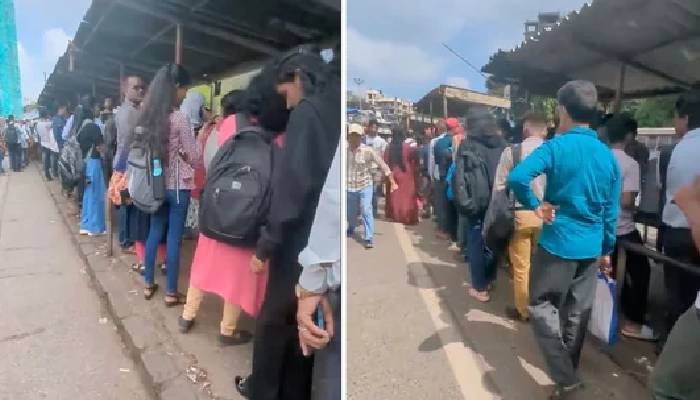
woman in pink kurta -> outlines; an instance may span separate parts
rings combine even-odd
[[[204,236],[200,233],[191,268],[190,284],[185,305],[179,323],[181,332],[187,332],[192,326],[204,292],[215,293],[224,299],[223,315],[220,328],[220,341],[224,344],[236,345],[248,342],[252,336],[249,332],[238,330],[237,325],[241,310],[254,317],[258,314],[264,299],[267,281],[267,267],[257,274],[250,269],[250,260],[255,252],[254,248],[235,247]],[[210,136],[205,151],[216,143],[216,149],[237,133],[236,113],[227,116]],[[237,95],[233,93],[226,96],[222,101],[225,113],[235,112],[235,100],[227,97]],[[245,119],[254,124],[254,120],[239,115],[239,121]],[[233,102],[227,111],[227,101]],[[207,154],[202,162],[207,164]]]

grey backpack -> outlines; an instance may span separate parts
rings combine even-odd
[[[143,212],[151,214],[156,212],[163,204],[165,197],[165,173],[161,158],[156,153],[152,144],[149,139],[149,135],[146,135],[145,129],[141,127],[136,127],[134,131],[134,139],[131,144],[128,156],[127,174],[128,178],[128,188],[129,196],[135,206]]]

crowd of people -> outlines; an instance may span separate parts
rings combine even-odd
[[[37,124],[32,121],[26,119],[20,120],[16,120],[14,115],[8,115],[7,119],[0,119],[0,174],[5,174],[5,160],[7,159],[9,169],[15,172],[20,172],[29,165],[30,160],[35,157],[37,146],[39,142]]]
[[[556,127],[540,113],[528,112],[520,120],[518,136],[486,109],[471,109],[464,121],[450,117],[426,128],[416,141],[406,140],[404,129],[396,127],[389,142],[376,136],[376,121],[370,121],[365,130],[358,124],[349,124],[347,176],[348,236],[354,236],[359,214],[364,226],[364,246],[371,249],[377,200],[385,196],[387,220],[410,225],[418,223],[419,215],[436,220],[436,237],[460,252],[468,266],[469,296],[480,302],[490,302],[499,265],[509,264],[513,279],[513,304],[504,311],[509,318],[531,324],[555,387],[549,399],[565,398],[583,387],[576,373],[594,299],[597,274],[616,278],[622,286],[620,333],[630,338],[658,342],[659,366],[651,380],[655,399],[693,399],[700,391],[690,375],[699,371],[682,358],[683,346],[698,345],[697,336],[689,330],[700,322],[700,275],[666,264],[664,270],[667,318],[663,325],[652,328],[647,310],[651,266],[646,255],[628,251],[626,276],[616,276],[618,242],[643,243],[634,216],[644,172],[650,166],[650,151],[637,140],[637,123],[629,114],[604,114],[599,111],[596,87],[588,81],[571,81],[558,90]],[[700,151],[700,93],[693,91],[680,95],[675,105],[675,127],[679,143],[662,151],[659,164],[659,188],[662,192],[659,230],[665,255],[693,266],[700,266],[700,257],[691,232],[694,206],[678,204],[678,195],[697,190],[700,164],[692,161],[692,154]]]
[[[115,108],[111,98],[99,103],[85,95],[71,111],[68,104],[58,104],[51,117],[43,108],[36,124],[37,141],[42,147],[45,180],[59,179],[66,196],[74,197],[80,207],[80,235],[100,236],[106,233],[106,202],[118,208],[119,243],[123,252],[137,255],[131,270],[144,276],[143,299],[152,300],[159,290],[156,274],[157,264],[165,277],[164,306],[184,306],[176,325],[184,335],[194,328],[202,298],[209,292],[224,300],[218,339],[221,344],[233,346],[253,342],[253,359],[251,375],[234,377],[236,389],[245,397],[256,399],[340,399],[340,248],[341,244],[340,97],[340,71],[338,54],[332,62],[325,61],[314,46],[301,46],[270,61],[244,90],[234,90],[221,98],[222,116],[214,115],[203,97],[194,87],[186,67],[173,63],[160,68],[148,85],[141,76],[127,76],[122,83],[123,101]],[[186,228],[192,231],[196,243],[186,295],[179,293],[181,251]],[[10,119],[3,135],[13,158],[25,130]],[[257,320],[254,334],[238,327],[242,312]]]

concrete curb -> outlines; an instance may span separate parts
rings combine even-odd
[[[125,346],[125,350],[134,363],[135,368],[149,395],[152,400],[219,400],[209,393],[210,385],[202,371],[197,365],[196,358],[184,352],[164,327],[165,316],[142,299],[141,288],[128,270],[127,264],[118,257],[107,257],[105,237],[80,236],[78,232],[78,220],[74,217],[72,201],[62,196],[61,191],[44,178],[41,169],[37,167],[48,191],[61,216],[63,222],[70,233],[71,240],[84,264],[86,273],[100,300],[101,307],[112,323]]]

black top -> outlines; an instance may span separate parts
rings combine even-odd
[[[278,160],[274,160],[272,183],[273,190],[267,224],[262,230],[256,253],[259,259],[265,260],[276,254],[285,259],[296,260],[299,254],[307,244],[317,205],[327,174],[340,139],[341,127],[340,100],[339,84],[329,84],[324,91],[300,102],[291,113],[285,134],[284,147]]]
[[[98,125],[93,122],[89,122],[80,130],[77,138],[81,148],[83,158],[87,158],[88,153],[92,147],[93,151],[89,158],[100,159],[100,154],[96,148],[104,143],[103,135]]]

